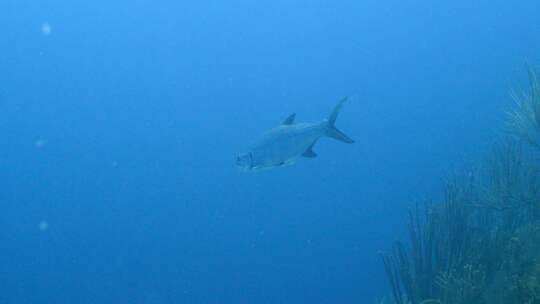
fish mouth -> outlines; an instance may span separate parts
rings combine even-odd
[[[253,167],[253,157],[252,153],[244,153],[246,154],[241,154],[236,157],[236,165],[246,170],[251,170]]]

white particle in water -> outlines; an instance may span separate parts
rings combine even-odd
[[[47,36],[51,34],[52,29],[49,23],[43,23],[41,26],[41,31],[44,36]]]
[[[34,144],[36,148],[42,148],[46,143],[47,142],[43,139],[40,139],[36,140]]]
[[[39,222],[39,230],[42,231],[46,231],[48,229],[48,225],[49,226],[47,221],[43,220]]]

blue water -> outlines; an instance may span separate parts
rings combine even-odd
[[[479,158],[501,129],[505,109],[510,105],[509,89],[524,83],[526,62],[540,64],[540,1],[405,1],[399,0],[369,1],[224,1],[120,0],[116,1],[4,0],[0,4],[0,144],[0,303],[374,303],[388,292],[378,252],[388,250],[395,239],[404,238],[405,211],[410,204],[440,195],[445,176]],[[236,169],[233,158],[262,132],[278,124],[294,111],[298,121],[314,122],[326,117],[340,97],[351,96],[336,125],[357,142],[350,146],[327,138],[316,145],[317,159],[302,159],[295,165],[249,175]]]

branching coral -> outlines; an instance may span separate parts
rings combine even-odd
[[[481,174],[480,189],[481,195],[479,203],[476,207],[487,207],[503,213],[506,222],[506,226],[515,226],[527,220],[535,220],[540,214],[540,167],[536,161],[527,156],[523,148],[519,143],[512,140],[508,140],[497,145],[486,162]]]
[[[536,304],[540,303],[540,223],[530,223],[518,230],[511,238],[505,253],[506,258],[504,266],[502,270],[506,276],[506,280],[510,283],[509,290],[514,298],[522,303],[531,304]]]
[[[509,118],[508,120],[511,132],[515,134],[519,138],[523,140],[536,149],[540,150],[540,86],[535,72],[530,68],[528,73],[529,75],[529,91],[512,92],[512,97],[515,102],[515,106],[508,114]]]
[[[382,256],[393,293],[394,302],[398,304],[425,304],[429,303],[448,304],[540,304],[540,161],[540,85],[534,72],[529,70],[530,91],[513,94],[516,105],[508,117],[511,130],[518,140],[504,141],[493,149],[484,165],[463,179],[450,181],[447,185],[445,198],[441,204],[427,204],[423,209],[417,206],[408,212],[409,244],[396,243],[392,252]]]
[[[459,187],[454,183],[449,183],[447,189],[445,203],[436,207],[427,203],[423,209],[417,206],[409,211],[409,221],[408,226],[410,247],[406,248],[401,242],[396,243],[392,254],[383,255],[383,262],[392,287],[395,302],[400,304],[409,301],[414,304],[421,303],[435,303],[442,298],[441,286],[436,283],[436,278],[442,273],[448,273],[456,267],[460,268],[474,251],[474,238],[477,234],[469,219],[470,213],[469,203],[472,193],[469,186]]]
[[[448,271],[439,274],[436,279],[436,283],[441,289],[441,296],[443,304],[444,303],[467,304],[480,302],[482,296],[482,292],[485,287],[486,280],[485,271],[482,269],[481,264],[467,264],[458,269],[454,268]]]

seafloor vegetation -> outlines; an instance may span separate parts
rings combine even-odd
[[[390,284],[392,302],[398,304],[540,304],[540,85],[534,71],[530,68],[528,89],[512,94],[515,104],[507,116],[508,132],[492,150],[486,159],[473,170],[461,176],[451,178],[447,183],[443,201],[417,205],[408,212],[408,242],[397,242],[390,253],[380,255]]]

